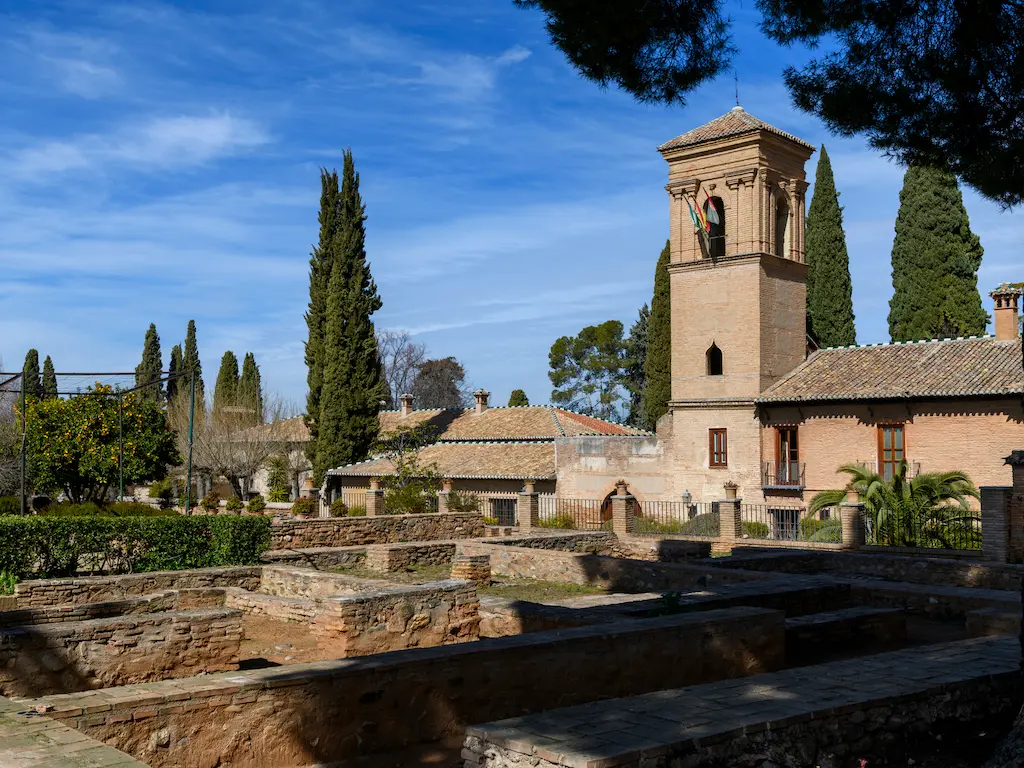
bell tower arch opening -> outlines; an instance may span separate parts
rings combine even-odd
[[[714,196],[707,198],[703,206],[705,215],[709,223],[709,255],[712,260],[717,260],[726,257],[726,226],[724,200],[720,197]]]
[[[773,250],[774,255],[783,258],[790,258],[791,248],[790,207],[783,192],[775,195],[774,245]]]
[[[707,375],[712,376],[721,376],[724,372],[723,355],[721,349],[713,342],[706,352],[706,367]]]

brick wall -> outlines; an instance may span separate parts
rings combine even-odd
[[[278,519],[273,522],[271,549],[286,549],[320,547],[336,547],[409,541],[445,540],[482,537],[484,533],[483,516],[478,513],[446,513],[414,515],[387,515],[372,517],[335,518],[303,520],[295,519]]]
[[[241,612],[226,608],[117,617],[0,629],[0,694],[7,696],[35,696],[172,678],[191,677],[197,674],[234,668],[242,635]]]
[[[436,740],[459,733],[465,725],[564,706],[778,669],[783,661],[783,614],[748,607],[681,615],[541,633],[440,648],[406,650],[370,659],[353,659],[216,675],[106,691],[50,697],[34,703],[54,707],[50,715],[157,768],[190,768],[229,763],[236,768],[325,763]]]

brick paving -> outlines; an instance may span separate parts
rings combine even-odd
[[[535,760],[573,768],[607,768],[655,757],[696,742],[702,747],[757,732],[776,729],[828,715],[849,712],[869,704],[904,700],[978,680],[1018,674],[1020,650],[1017,638],[998,637],[932,645],[847,660],[572,707],[467,728],[466,766],[476,765],[488,745]]]
[[[144,764],[117,750],[93,739],[46,716],[32,711],[23,711],[24,704],[0,698],[0,768],[147,768]]]

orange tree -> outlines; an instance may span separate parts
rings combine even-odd
[[[119,442],[118,397],[110,387],[98,384],[82,394],[66,399],[29,400],[26,411],[26,452],[32,468],[37,489],[62,490],[72,502],[105,499],[109,489],[119,481]],[[164,478],[168,466],[181,464],[173,433],[168,427],[165,413],[153,402],[139,397],[137,392],[123,395],[122,431],[123,435],[123,476],[125,484],[136,484]]]

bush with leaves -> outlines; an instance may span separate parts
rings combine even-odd
[[[160,508],[141,502],[113,502],[108,504],[100,505],[94,502],[84,502],[79,504],[69,503],[52,504],[37,513],[41,516],[54,517],[84,517],[95,516],[118,517],[155,517],[177,516],[177,511],[169,508]]]
[[[343,517],[348,515],[348,507],[342,499],[338,498],[331,503],[330,508],[330,517]]]
[[[219,494],[215,491],[211,490],[204,496],[200,502],[200,506],[207,512],[215,512],[219,508],[220,498]]]
[[[566,530],[572,530],[577,528],[574,516],[570,513],[566,512],[561,512],[549,518],[540,520],[538,526],[544,528],[550,528]]]
[[[311,499],[307,498],[301,498],[292,503],[291,513],[297,517],[306,518],[316,515],[317,509],[315,502]]]
[[[289,466],[287,457],[279,454],[272,457],[268,460],[268,473],[267,480],[268,492],[267,499],[272,502],[285,502],[289,500],[291,488]]]
[[[347,515],[349,517],[361,517],[366,516],[367,512],[366,507],[362,505],[355,505],[348,508]]]
[[[257,494],[250,499],[246,505],[247,511],[254,514],[261,514],[266,508],[266,501],[261,494]]]
[[[187,497],[183,492],[177,497],[177,505],[183,509],[187,509],[190,510],[196,507],[198,503],[196,489],[193,487]]]
[[[169,508],[172,504],[174,493],[173,485],[169,479],[163,479],[152,484],[148,491],[148,498],[157,499],[161,508]]]
[[[5,571],[0,571],[0,595],[14,595],[16,585],[20,580],[17,574],[12,573]]]
[[[21,498],[14,496],[0,496],[0,515],[16,515],[21,514]]]
[[[476,512],[480,511],[480,498],[475,494],[462,491],[450,491],[447,504],[449,512]]]
[[[244,508],[244,503],[237,497],[233,496],[228,498],[225,504],[225,509],[230,512],[241,512]]]

